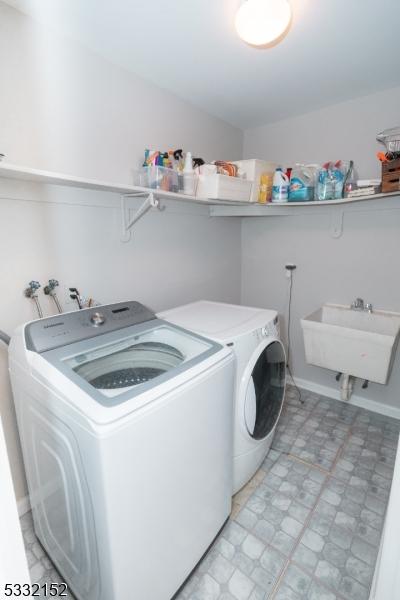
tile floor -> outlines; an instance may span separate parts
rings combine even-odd
[[[260,469],[250,483],[235,496],[231,518],[207,554],[176,598],[184,600],[368,600],[391,482],[400,427],[399,421],[304,391],[302,395],[305,401],[301,406],[293,388],[288,388],[285,404],[271,450]],[[32,580],[42,583],[62,580],[35,537],[30,512],[21,519]]]

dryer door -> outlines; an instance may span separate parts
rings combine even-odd
[[[249,435],[256,440],[262,440],[270,433],[276,424],[280,414],[283,403],[285,388],[285,352],[282,344],[279,340],[273,339],[258,349],[250,363],[251,373],[248,379],[244,402],[244,416],[245,426]]]

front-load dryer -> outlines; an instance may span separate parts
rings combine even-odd
[[[127,302],[68,313],[32,322],[18,329],[10,344],[10,369],[36,534],[78,600],[170,600],[203,555],[230,514],[232,482],[232,437],[234,358],[231,350],[213,341],[161,320],[139,303]]]
[[[281,411],[284,399],[286,374],[284,347],[279,338],[279,326],[277,311],[206,301],[199,301],[162,312],[159,316],[171,322],[211,338],[226,346],[233,348],[236,359],[233,465],[233,494],[245,485],[258,469],[268,452]]]

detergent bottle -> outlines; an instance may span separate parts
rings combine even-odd
[[[272,202],[288,202],[289,183],[289,179],[287,175],[283,172],[281,168],[276,168],[273,179],[272,198]]]
[[[303,164],[297,163],[292,171],[290,180],[289,197],[289,202],[301,202],[313,200],[314,196],[314,172],[310,167]]]

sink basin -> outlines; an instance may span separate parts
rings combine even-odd
[[[388,380],[399,336],[400,324],[400,313],[381,311],[368,312],[351,310],[349,306],[326,304],[300,322],[303,330],[306,358],[308,363],[377,383],[386,384]]]

